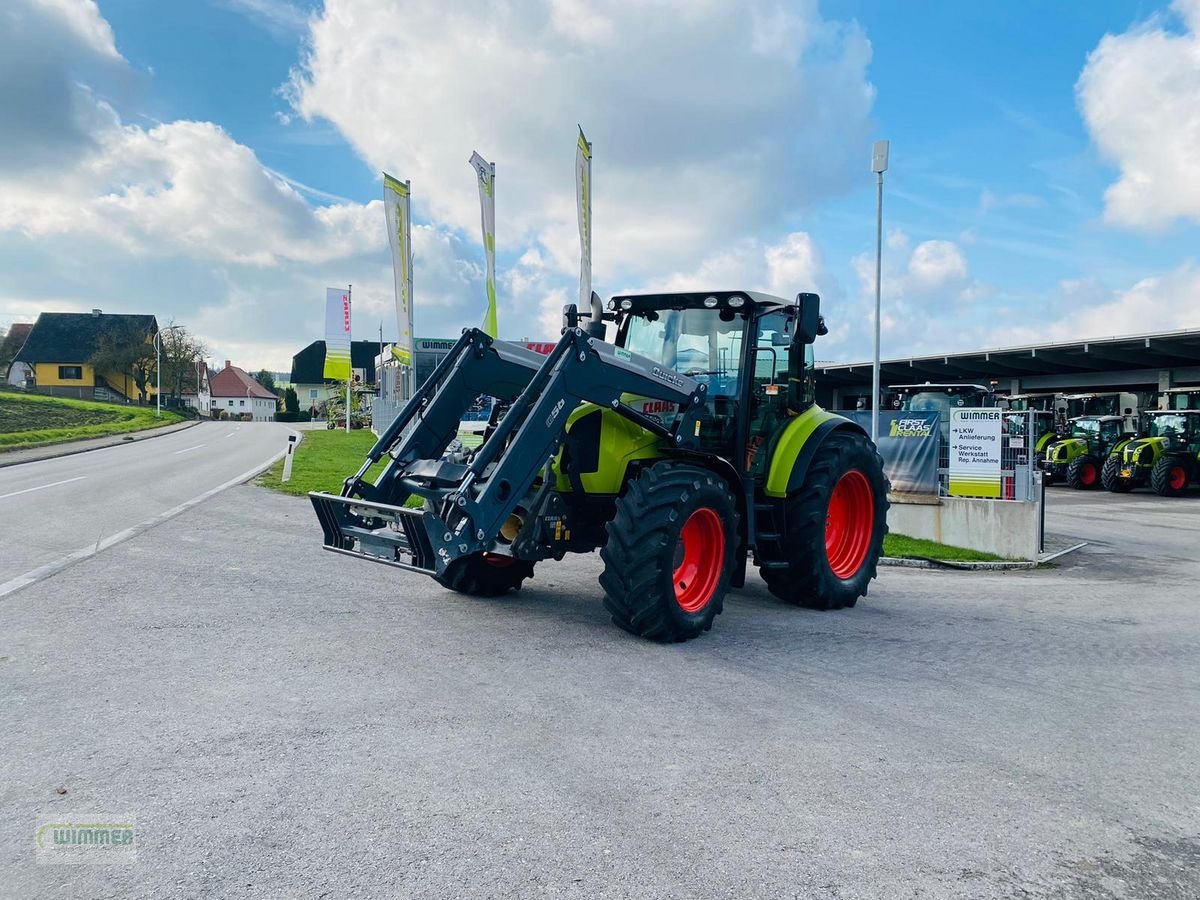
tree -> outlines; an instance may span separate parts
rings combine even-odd
[[[283,398],[284,409],[286,413],[295,414],[299,413],[299,405],[297,393],[292,386],[288,386],[284,391]]]
[[[144,403],[147,396],[147,387],[155,373],[155,351],[150,339],[151,333],[134,324],[121,324],[101,335],[93,355],[88,361],[98,372],[114,372],[133,380],[139,394],[139,401]]]
[[[207,348],[202,341],[189,333],[185,327],[176,324],[172,321],[167,327],[160,330],[162,377],[164,389],[177,398],[181,397],[185,384],[192,388],[196,380],[196,362],[204,359],[208,352]]]
[[[273,375],[268,371],[263,369],[253,376],[256,381],[262,386],[273,393],[278,395],[278,390]]]

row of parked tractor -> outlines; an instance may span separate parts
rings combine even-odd
[[[1062,395],[1021,395],[997,398],[997,404],[1013,411],[1032,411],[1038,434],[1034,447],[1037,461],[1047,484],[1065,484],[1080,491],[1101,487],[1116,494],[1147,486],[1162,496],[1182,496],[1191,484],[1200,480],[1200,388],[1176,388],[1155,395],[1126,392]]]
[[[1173,388],[1157,393],[1116,392],[1072,394],[1054,393],[1002,395],[987,386],[976,384],[923,384],[890,386],[891,406],[905,410],[937,411],[941,414],[942,450],[939,466],[945,469],[950,410],[955,407],[998,407],[1012,412],[1003,423],[1010,437],[1025,429],[1028,415],[1032,415],[1034,433],[1026,438],[1047,484],[1064,484],[1079,490],[1100,488],[1119,493],[1146,486],[1163,496],[1183,496],[1192,483],[1200,483],[1200,387]]]

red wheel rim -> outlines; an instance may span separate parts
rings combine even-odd
[[[873,493],[866,476],[857,469],[845,473],[836,484],[830,499],[826,522],[826,544],[827,558],[834,575],[845,581],[857,574],[866,559],[873,533],[874,517]]]
[[[725,544],[723,524],[719,515],[711,508],[700,508],[693,512],[682,528],[676,552],[677,563],[673,573],[673,586],[677,603],[684,612],[693,613],[703,609],[711,599],[720,577],[724,557]]]
[[[1170,471],[1169,479],[1170,487],[1175,490],[1181,490],[1186,487],[1187,481],[1187,474],[1184,468],[1180,466],[1174,466]]]
[[[1096,482],[1097,476],[1096,466],[1090,463],[1086,463],[1081,467],[1080,476],[1081,483],[1086,486],[1091,486]]]

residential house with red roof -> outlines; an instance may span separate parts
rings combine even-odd
[[[218,372],[209,374],[208,383],[212,409],[214,416],[220,411],[230,418],[244,418],[248,415],[250,421],[272,421],[278,407],[278,399],[276,395],[262,386],[250,374],[226,361],[225,367]]]

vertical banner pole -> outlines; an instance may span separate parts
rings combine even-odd
[[[483,321],[482,330],[493,338],[497,336],[498,327],[495,282],[495,164],[487,161],[477,152],[473,152],[468,163],[475,169],[478,180],[481,211],[481,228],[485,254],[487,307]]]
[[[591,162],[592,156],[592,145],[587,140],[580,125],[577,146],[576,174],[577,200],[577,210],[581,250],[581,268],[578,306],[581,311],[590,307],[591,296],[592,240],[591,202],[592,186]]]
[[[352,348],[352,325],[348,330],[348,338],[350,345],[350,368],[347,379],[346,404],[346,431],[348,435],[351,430],[352,406],[352,389],[353,371]],[[347,292],[347,317],[348,321],[353,321],[349,318],[352,314],[351,303],[351,293],[352,285],[348,285]]]
[[[413,262],[411,242],[411,182],[402,182],[384,172],[385,216],[389,245],[392,251],[399,339],[395,347],[396,356],[405,370],[403,402],[409,400],[415,391],[415,368],[413,326]]]

